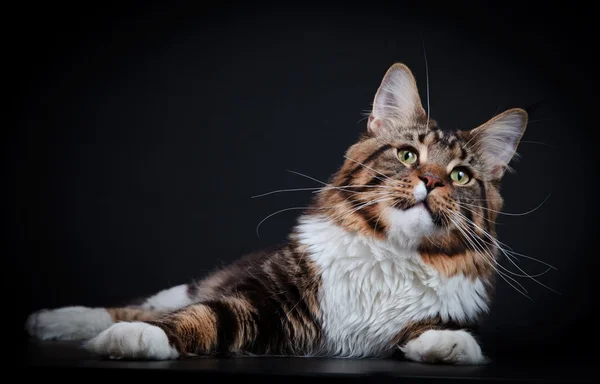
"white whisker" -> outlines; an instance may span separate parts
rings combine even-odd
[[[473,240],[480,244],[486,244],[490,246],[498,248],[500,251],[504,251],[504,249],[496,243],[490,243],[481,238],[476,232],[472,230],[465,226],[464,229],[473,235]],[[532,275],[526,273],[522,275],[509,270],[500,264],[493,256],[488,254],[493,259],[495,263],[508,273],[512,274],[514,276],[531,278],[540,276],[548,272],[550,269],[538,274]],[[458,212],[451,212],[458,218],[462,218],[469,223],[475,226],[477,225],[466,217]],[[478,227],[488,237],[495,241],[495,239],[484,230]],[[509,259],[512,264],[516,266],[513,261]]]
[[[547,143],[535,141],[527,140],[521,140],[520,143],[523,143],[528,144],[528,143],[541,145],[551,147],[549,148],[555,149],[555,147]],[[535,121],[530,121],[527,123],[533,123],[537,121]]]
[[[344,157],[349,160],[354,162],[360,165],[366,169],[370,170],[379,174],[389,181],[395,182],[395,180],[384,174],[364,164],[345,155]],[[382,181],[385,181],[374,175],[373,176]]]
[[[492,269],[494,269],[499,276],[508,284],[514,289],[521,294],[533,302],[533,299],[527,294],[527,290],[517,281],[513,277],[507,276],[496,268],[485,256],[483,253],[484,260],[486,260]],[[465,233],[461,225],[448,216],[447,218],[454,223],[456,227],[463,235],[468,242],[476,249],[479,248],[473,244],[471,237]],[[513,281],[522,288],[524,292],[522,292],[519,288],[515,287],[510,281],[506,280],[509,279]]]
[[[276,190],[257,195],[251,196],[251,198],[255,198],[262,197],[278,193],[288,192],[305,191],[313,191],[316,193],[322,191],[334,189],[355,188],[371,188],[388,189],[392,189],[392,187],[377,185],[353,185],[335,186],[327,184],[329,185],[326,187],[310,187],[304,188],[282,189]],[[368,193],[366,192],[361,192],[351,191],[357,193]]]
[[[488,233],[487,232],[465,216],[459,212],[454,212],[452,213],[457,214],[465,220],[477,228],[493,242],[497,241],[496,240],[495,238]],[[553,289],[540,282],[532,276],[527,274],[527,273],[509,258],[508,258],[515,267],[525,274],[535,282],[544,287],[558,294],[560,294],[560,293]],[[504,249],[502,247],[498,246],[499,250],[504,253]]]
[[[374,232],[376,231],[377,227],[378,224],[382,216],[386,210],[392,207],[392,205],[390,205],[388,206],[382,210],[378,216],[378,218],[375,224],[374,228]]]
[[[558,270],[556,267],[548,263],[528,255],[527,255],[513,251],[511,247],[498,239],[486,233],[486,237],[493,239],[495,246],[504,250],[506,256],[509,257],[511,256],[507,254],[512,254],[514,258],[518,260],[516,256],[521,257],[537,262],[546,266],[554,270]]]
[[[290,208],[286,208],[275,212],[269,215],[259,222],[256,228],[256,233],[259,238],[260,238],[259,232],[259,228],[262,223],[271,217],[276,215],[277,214],[288,211],[293,210],[315,209],[321,209],[323,208],[313,207],[292,207]]]
[[[307,191],[319,191],[325,189],[325,188],[318,187],[320,188],[308,187],[310,188],[301,188],[285,189],[275,190],[257,195],[251,196],[251,198],[255,198],[267,196],[273,194],[285,192]]]
[[[347,199],[345,201],[334,205],[329,207],[293,207],[282,209],[271,214],[266,217],[259,222],[256,228],[256,232],[258,237],[260,238],[259,231],[259,227],[268,219],[280,213],[293,210],[305,210],[303,209],[310,210],[320,210],[336,208],[339,206],[343,205],[344,203]],[[358,202],[358,204],[362,204],[364,202]],[[350,207],[352,208],[356,205],[352,206]]]
[[[555,270],[559,270],[557,268],[543,261],[530,256],[519,253],[505,249],[505,252],[507,252],[517,256],[532,260],[544,265],[545,265],[551,269]]]
[[[526,212],[522,213],[510,213],[506,212],[498,211],[492,209],[477,205],[462,202],[458,202],[459,205],[466,205],[472,207],[476,207],[493,212],[499,214],[510,216],[523,216],[531,213],[537,210],[538,209],[547,201],[551,194],[549,194],[538,206]]]
[[[315,178],[301,173],[296,171],[291,170],[287,170],[288,172],[304,177],[319,183],[326,186],[332,187],[332,185],[322,181]]]
[[[355,192],[357,191],[347,190],[342,187],[338,187],[327,183],[310,176],[301,173],[296,171],[288,170],[286,171],[309,179],[319,183],[325,186],[329,187],[333,189],[336,189],[348,192]],[[386,188],[390,188],[392,187],[383,186],[379,186],[377,187]],[[389,180],[393,181],[395,180],[391,179]]]
[[[421,36],[423,51],[425,64],[426,74],[426,87],[427,93],[426,91],[427,105],[427,125],[425,126],[429,127],[429,123],[431,114],[430,107],[430,92],[429,77],[428,62],[426,53],[424,40],[422,36]]]
[[[462,208],[482,218],[492,224],[496,225],[497,223],[487,218],[483,215],[477,212],[472,209],[468,208],[465,206],[461,205],[461,203],[459,202],[457,202]]]
[[[462,225],[460,221],[457,222],[453,221],[458,228],[461,229],[463,234],[476,251],[481,251],[483,256],[487,256],[489,257],[488,261],[492,262],[505,270],[509,273],[513,274],[515,273],[508,270],[498,263],[494,256],[489,252],[483,244],[482,246],[479,236],[467,227]],[[514,274],[521,277],[525,277],[518,274]],[[522,288],[526,291],[524,287]]]
[[[374,204],[385,201],[394,200],[395,198],[396,197],[384,196],[377,199],[364,202],[357,208],[353,209],[349,212],[343,212],[343,213],[334,219],[338,220],[338,219],[344,222],[349,217],[353,214],[362,209],[368,206],[374,205]],[[343,219],[342,217],[343,214]]]

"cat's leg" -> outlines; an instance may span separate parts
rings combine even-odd
[[[427,324],[421,325],[413,325],[402,331],[402,341],[398,344],[399,348],[404,354],[404,358],[414,361],[423,363],[438,364],[475,365],[485,364],[490,361],[483,353],[479,344],[471,332],[465,329],[446,329],[442,326],[431,326]]]
[[[245,299],[237,297],[230,297],[191,305],[167,315],[157,320],[145,322],[131,322],[115,324],[85,344],[86,349],[101,356],[116,359],[164,360],[193,355],[206,355],[215,352],[236,353],[256,341],[256,337],[262,325],[258,324],[257,310]],[[271,327],[269,337],[275,337],[277,332],[275,327]],[[281,325],[282,319],[277,319]]]
[[[46,340],[87,340],[97,335],[117,322],[126,321],[146,321],[155,319],[166,313],[183,307],[191,303],[193,299],[193,294],[185,283],[162,291],[144,300],[141,305],[110,308],[78,306],[70,306],[54,309],[44,309],[31,314],[26,321],[26,331],[32,336]]]

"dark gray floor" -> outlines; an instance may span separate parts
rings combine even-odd
[[[383,382],[387,381],[402,382],[462,382],[466,381],[489,382],[493,381],[526,382],[559,382],[594,381],[594,369],[589,362],[562,359],[537,361],[536,359],[495,361],[486,366],[461,366],[425,365],[396,359],[382,360],[282,358],[268,357],[216,358],[195,358],[173,361],[126,361],[104,360],[91,355],[78,347],[80,343],[28,340],[24,343],[25,351],[26,373],[67,376],[71,374],[93,377],[99,375],[113,375],[121,377],[127,374],[141,377],[191,375],[198,379],[206,378],[212,382],[227,377],[256,378],[262,381],[275,381],[304,379],[311,382],[322,380],[329,382],[342,379],[346,382]]]

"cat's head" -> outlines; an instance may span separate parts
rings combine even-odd
[[[481,231],[494,235],[493,224],[502,205],[499,183],[507,170],[526,127],[528,116],[523,109],[509,109],[472,130],[451,132],[443,130],[424,111],[414,76],[404,64],[395,64],[387,71],[375,96],[366,131],[357,142],[348,149],[344,164],[329,182],[336,188],[326,188],[319,196],[318,203],[328,217],[346,229],[382,239],[395,239],[405,245],[424,248],[438,247],[447,254],[460,251],[469,245],[465,235],[473,231],[485,239]]]

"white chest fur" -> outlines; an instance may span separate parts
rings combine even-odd
[[[323,352],[342,357],[378,357],[391,352],[391,342],[401,329],[409,323],[437,316],[445,320],[451,319],[459,321],[473,319],[482,312],[487,311],[483,282],[461,276],[445,277],[423,262],[416,251],[385,242],[349,233],[322,217],[310,216],[302,219],[299,227],[300,241],[309,247],[308,253],[321,270],[322,285],[319,298],[322,314],[322,325],[326,341]]]

